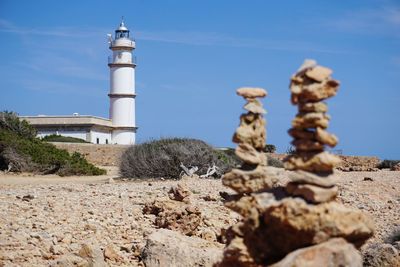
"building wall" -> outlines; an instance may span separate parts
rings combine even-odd
[[[82,139],[88,142],[95,144],[113,144],[112,138],[112,134],[111,130],[109,130],[99,127],[67,127],[69,128],[64,127],[64,129],[60,127],[61,128],[56,128],[38,129],[38,137],[42,138],[45,136],[54,134]]]
[[[91,141],[88,138],[88,136],[89,130],[83,129],[79,130],[38,130],[38,135],[36,136],[42,138],[45,136],[54,134],[59,135],[77,138],[87,141]]]
[[[110,131],[97,129],[91,129],[90,134],[90,142],[94,144],[113,144],[112,140],[112,136]]]

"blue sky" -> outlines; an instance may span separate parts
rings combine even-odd
[[[337,96],[328,101],[332,119],[329,131],[338,135],[340,141],[337,148],[350,155],[375,155],[383,158],[400,159],[400,2],[381,0],[327,1],[209,1],[32,1],[0,0],[0,71],[1,85],[0,109],[15,111],[22,115],[61,115],[77,113],[108,117],[109,71],[107,65],[108,48],[106,34],[114,31],[123,15],[137,43],[136,55],[138,64],[136,74],[138,141],[171,136],[191,137],[202,139],[215,146],[234,146],[231,141],[244,101],[235,95],[235,89],[242,86],[254,86],[266,88],[270,95],[263,102],[268,111],[267,118],[268,143],[275,144],[280,152],[285,151],[291,141],[286,132],[297,109],[289,103],[289,78],[306,58],[316,59],[319,63],[334,70],[333,77],[342,82]]]

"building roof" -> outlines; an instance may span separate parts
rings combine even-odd
[[[36,126],[44,126],[42,127],[49,126],[100,126],[109,128],[113,128],[111,120],[104,118],[95,116],[87,115],[79,115],[57,116],[40,115],[36,116],[20,116],[21,119],[28,121],[31,125]]]

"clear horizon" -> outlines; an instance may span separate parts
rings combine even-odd
[[[1,63],[0,68],[3,88],[0,100],[0,110],[14,111],[22,115],[71,115],[76,112],[82,115],[108,117],[109,71],[106,58],[110,55],[106,34],[114,32],[123,15],[137,46],[135,53],[137,59],[136,78],[136,118],[138,127],[137,140],[141,142],[154,138],[167,137],[183,137],[198,138],[218,147],[234,147],[231,138],[237,126],[244,102],[235,92],[238,87],[249,86],[265,88],[269,93],[263,102],[267,112],[267,143],[276,145],[279,152],[286,152],[291,140],[287,132],[297,109],[290,104],[289,79],[306,58],[310,58],[333,70],[333,78],[342,82],[338,94],[327,101],[332,119],[328,131],[340,137],[337,148],[347,155],[377,156],[383,159],[400,159],[400,124],[396,118],[400,113],[400,2],[375,0],[355,1],[289,1],[284,3],[261,1],[164,1],[160,2],[120,1],[113,5],[109,1],[59,2],[45,0],[40,2],[2,0],[0,4]]]

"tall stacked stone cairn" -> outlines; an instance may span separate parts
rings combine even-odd
[[[242,218],[238,223],[227,229],[225,234],[226,244],[222,260],[215,266],[265,266],[284,267],[357,266],[362,267],[362,259],[357,249],[369,238],[373,235],[373,222],[359,210],[350,209],[335,201],[338,189],[335,183],[337,178],[332,168],[340,162],[336,157],[324,151],[325,145],[336,146],[337,138],[325,130],[328,125],[327,104],[320,102],[335,95],[338,89],[339,83],[330,77],[332,70],[317,65],[315,61],[306,60],[304,64],[292,78],[290,87],[292,92],[292,103],[299,106],[299,113],[293,121],[289,134],[294,137],[293,145],[297,147],[295,153],[287,158],[285,164],[290,181],[286,186],[278,186],[277,181],[281,174],[273,167],[267,166],[261,146],[266,142],[263,115],[264,111],[256,97],[262,97],[266,95],[265,91],[258,89],[239,89],[238,94],[244,97],[248,102],[245,107],[249,112],[241,116],[241,123],[232,140],[237,143],[236,155],[244,161],[241,169],[235,169],[223,176],[222,183],[236,191],[224,205],[240,214]],[[248,110],[249,105],[258,109]]]

